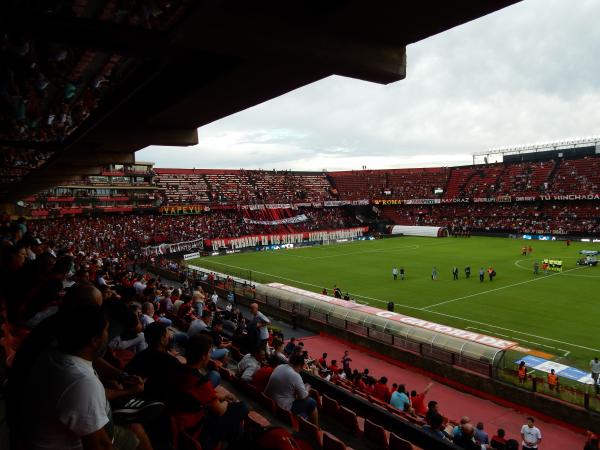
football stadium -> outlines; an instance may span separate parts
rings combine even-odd
[[[0,102],[0,449],[200,450],[224,449],[414,450],[548,450],[599,449],[600,434],[600,158],[600,137],[593,136],[599,117],[593,106],[600,93],[593,54],[599,42],[589,25],[599,8],[583,0],[564,5],[508,0],[445,2],[234,2],[71,0],[40,2],[15,0],[1,6]],[[529,144],[536,135],[557,137]],[[568,138],[584,129],[591,137]]]

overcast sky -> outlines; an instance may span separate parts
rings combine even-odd
[[[495,147],[545,142],[600,134],[600,0],[527,0],[499,11],[407,47],[407,79],[386,86],[337,76],[333,76],[200,128],[198,145],[193,147],[149,147],[136,153],[137,160],[154,161],[157,167],[246,168],[309,170],[359,169],[363,164],[370,168],[415,167],[468,164],[472,161],[472,153]]]

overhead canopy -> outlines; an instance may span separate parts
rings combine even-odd
[[[340,323],[348,323],[362,327],[367,327],[371,330],[426,345],[464,357],[486,362],[491,364],[499,353],[516,346],[516,342],[464,330],[372,307],[319,294],[279,283],[271,283],[267,285],[256,285],[256,291],[257,295],[267,296],[284,301],[296,303],[296,310],[300,313],[328,317],[328,319],[338,319]]]
[[[198,142],[198,127],[333,74],[388,84],[406,77],[406,46],[514,3],[518,0],[464,0],[460,2],[416,1],[321,1],[289,2],[273,1],[251,2],[174,0],[143,9],[103,0],[66,2],[6,2],[0,9],[0,22],[6,42],[0,63],[6,77],[18,82],[8,90],[11,103],[0,114],[0,201],[16,200],[82,175],[98,174],[104,164],[133,162],[133,152],[150,145],[192,146]]]

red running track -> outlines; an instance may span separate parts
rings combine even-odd
[[[426,401],[437,400],[442,414],[458,422],[462,416],[468,415],[474,425],[480,421],[484,423],[484,430],[492,437],[498,428],[504,428],[508,439],[513,438],[521,443],[520,434],[521,426],[526,423],[526,418],[530,415],[476,396],[462,392],[440,383],[435,383],[427,396]],[[390,387],[393,382],[405,384],[408,390],[415,390],[419,392],[432,380],[424,374],[394,364],[386,357],[377,355],[370,351],[336,338],[332,338],[321,335],[298,339],[303,342],[311,357],[318,358],[323,352],[328,352],[328,361],[337,360],[340,367],[344,350],[349,349],[352,360],[351,367],[359,369],[369,368],[371,374],[377,379],[382,376],[387,376]],[[583,448],[585,442],[584,429],[579,433],[570,428],[546,421],[534,415],[536,425],[541,430],[543,439],[539,450],[566,450]]]

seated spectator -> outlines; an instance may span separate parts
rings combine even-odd
[[[202,314],[200,318],[193,320],[190,326],[187,331],[188,337],[191,337],[197,334],[204,333],[208,333],[209,326],[211,321],[211,316],[210,312],[205,310]]]
[[[158,322],[154,322],[147,327],[144,334],[148,348],[136,354],[132,360],[126,365],[125,370],[128,373],[134,374],[146,379],[144,394],[144,398],[152,400],[166,401],[166,386],[168,386],[168,381],[174,371],[180,368],[181,364],[177,359],[167,351],[170,339],[168,330],[166,326]]]
[[[497,431],[496,435],[493,436],[490,443],[490,447],[496,450],[505,450],[506,447],[505,430],[501,428],[500,427]]]
[[[433,417],[439,415],[443,417],[439,412],[438,402],[433,400],[428,402],[428,409],[426,415],[425,414],[425,419],[428,424],[431,424],[431,421]]]
[[[464,425],[470,423],[470,419],[468,416],[465,416],[461,417],[459,425],[456,425],[453,429],[453,437],[457,437],[461,435],[462,433],[462,429]]]
[[[337,364],[337,360],[332,360],[328,368],[328,369],[332,374],[336,374],[338,373],[340,369],[338,365]]]
[[[288,359],[283,352],[283,340],[279,338],[275,338],[273,341],[273,352],[270,358],[269,364],[275,367],[281,364],[288,364]]]
[[[252,379],[252,383],[256,388],[259,393],[264,391],[272,373],[273,373],[274,367],[271,365],[263,365],[259,370],[255,372]]]
[[[411,391],[411,403],[414,410],[417,415],[421,416],[425,416],[427,413],[427,408],[424,402],[426,395],[433,385],[433,382],[430,382],[424,389],[422,393],[418,394],[415,390]]]
[[[381,377],[378,382],[374,385],[372,396],[384,402],[389,403],[391,395],[389,389],[387,385],[388,379],[385,377]]]
[[[237,368],[237,376],[241,379],[246,382],[251,382],[253,378],[255,373],[260,369],[266,357],[263,349],[255,349],[253,353],[249,353],[245,355],[239,362]]]
[[[410,400],[406,393],[406,389],[404,384],[399,384],[396,391],[391,394],[390,401],[390,405],[401,411],[404,411],[410,409]]]
[[[289,363],[285,365],[281,365],[275,368],[265,389],[265,394],[272,399],[284,410],[290,411],[294,414],[305,418],[314,424],[318,426],[318,413],[315,400],[309,396],[307,388],[304,384],[300,375],[300,372],[304,366],[305,361],[302,356],[295,354],[290,357]]]
[[[189,294],[184,294],[181,298],[181,303],[176,311],[178,317],[187,322],[190,322],[195,319],[193,307],[192,298]]]
[[[433,416],[431,422],[424,425],[423,430],[443,440],[449,441],[447,434],[442,430],[444,429],[442,416],[438,414]]]
[[[21,408],[21,422],[26,428],[21,431],[27,448],[112,448],[113,437],[135,443],[131,448],[137,448],[141,442],[129,429],[120,429],[111,436],[108,431],[110,409],[104,388],[91,364],[105,350],[108,340],[108,323],[99,306],[90,304],[62,309],[57,316],[57,326],[58,348],[43,354],[36,364],[25,386],[25,396]],[[114,442],[118,445],[124,442]]]
[[[475,442],[474,435],[475,429],[471,423],[465,423],[461,428],[461,433],[458,435],[454,435],[452,440],[454,444],[465,450],[486,450],[486,445],[479,444]]]
[[[294,351],[296,347],[296,338],[292,336],[284,348],[283,352],[287,357],[291,356]]]
[[[231,343],[227,339],[222,336],[223,322],[219,319],[213,320],[212,329],[210,335],[212,339],[213,345],[211,354],[211,358],[215,360],[219,360],[225,362],[229,354],[229,347],[231,347]]]
[[[243,431],[242,424],[248,413],[248,408],[245,403],[236,400],[230,393],[220,394],[216,391],[210,379],[205,375],[210,358],[211,340],[207,335],[198,334],[188,340],[185,347],[186,364],[175,373],[169,386],[172,386],[171,406],[175,411],[182,426],[192,432],[201,429],[199,441],[203,449],[210,450],[223,442],[233,442],[240,438]]]
[[[140,322],[142,326],[143,330],[144,329],[150,324],[154,322],[154,306],[152,302],[145,302],[142,306],[142,314],[140,318]]]
[[[325,370],[328,369],[327,359],[328,355],[327,353],[322,353],[322,354],[321,358],[318,359],[316,363],[318,368],[321,370]]]
[[[147,346],[141,324],[136,313],[130,309],[128,311],[123,324],[123,329],[119,335],[112,339],[109,343],[109,348],[117,350],[128,350],[136,353],[145,350]]]
[[[482,422],[478,422],[475,429],[474,436],[475,437],[475,441],[480,444],[489,444],[489,438],[488,433],[484,431],[484,425]]]

